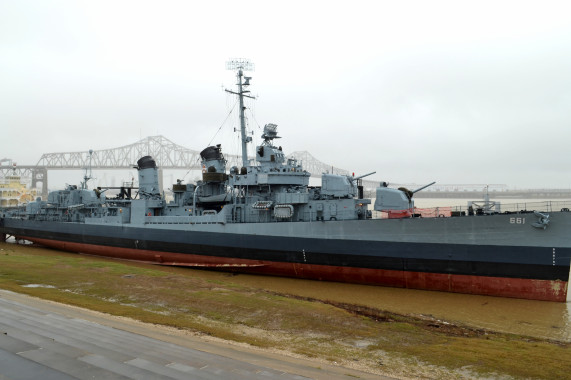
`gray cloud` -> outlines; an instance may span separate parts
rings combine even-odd
[[[233,73],[224,70],[225,59],[246,56],[256,62],[252,90],[259,98],[251,107],[250,126],[259,137],[258,124],[278,123],[285,151],[306,150],[327,163],[356,172],[378,171],[377,177],[395,182],[500,183],[523,187],[569,187],[571,99],[571,30],[567,18],[567,4],[547,1],[540,6],[515,2],[481,2],[477,8],[454,2],[413,2],[405,4],[365,1],[350,4],[331,2],[292,2],[274,7],[258,1],[210,3],[198,6],[177,1],[159,5],[152,2],[101,2],[88,4],[64,1],[48,4],[32,1],[0,4],[0,124],[2,128],[0,155],[31,165],[45,152],[103,149],[129,144],[147,135],[162,134],[180,144],[197,150],[209,143],[234,103],[221,89],[234,85]],[[229,149],[237,149],[233,119],[215,136]]]

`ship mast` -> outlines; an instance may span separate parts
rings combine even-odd
[[[254,69],[254,64],[246,59],[239,58],[237,59],[233,59],[227,62],[227,70],[237,70],[238,92],[236,92],[226,89],[225,91],[239,96],[240,110],[240,124],[241,132],[242,154],[242,163],[243,167],[248,167],[247,143],[252,141],[251,137],[246,135],[246,125],[244,112],[245,110],[244,101],[244,97],[255,99],[255,97],[246,94],[250,92],[250,91],[246,89],[250,84],[251,77],[244,76],[244,70],[253,71]]]
[[[81,182],[81,188],[83,189],[87,189],[87,182],[94,177],[92,177],[92,158],[93,150],[90,149],[89,152],[89,177],[88,174],[88,169],[86,166],[85,169],[84,182]]]

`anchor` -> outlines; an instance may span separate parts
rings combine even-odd
[[[535,211],[534,214],[537,218],[538,216],[538,221],[533,223],[532,224],[533,227],[537,228],[541,228],[545,230],[548,226],[550,221],[550,216],[547,214],[545,214]]]

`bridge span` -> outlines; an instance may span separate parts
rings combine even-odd
[[[174,143],[163,136],[159,135],[144,138],[132,144],[114,148],[92,151],[67,152],[51,153],[44,153],[35,165],[12,165],[11,159],[0,159],[0,178],[5,178],[13,174],[26,178],[31,178],[31,186],[36,189],[41,187],[42,195],[47,195],[48,189],[48,172],[56,170],[81,170],[90,166],[94,170],[119,170],[132,169],[139,158],[146,155],[152,156],[156,161],[161,171],[174,169],[183,170],[201,170],[200,157],[200,152]],[[522,189],[517,191],[511,190],[504,184],[436,184],[428,189],[418,193],[416,197],[428,197],[439,198],[452,197],[456,198],[481,196],[487,187],[491,196],[531,198],[538,197],[561,198],[571,198],[571,189]],[[324,172],[346,175],[351,175],[349,171],[322,162],[306,151],[296,151],[286,157],[295,158],[303,164],[304,169],[311,173],[312,177],[318,178]],[[374,197],[374,189],[379,186],[379,182],[365,178],[363,184],[369,195]],[[241,156],[225,154],[229,166],[241,166]],[[423,184],[391,184],[392,188],[403,186],[413,190]]]
[[[132,144],[114,148],[92,151],[44,153],[35,165],[0,165],[0,177],[5,177],[14,173],[26,178],[31,178],[31,186],[37,188],[41,187],[43,195],[47,195],[48,187],[48,172],[54,170],[80,170],[90,167],[94,170],[119,170],[132,169],[140,157],[148,155],[153,157],[161,171],[170,169],[189,170],[201,170],[200,151],[190,149],[174,143],[162,135],[146,137]],[[287,158],[295,158],[303,164],[304,169],[311,173],[313,177],[319,177],[325,172],[347,175],[351,172],[321,162],[306,151],[299,151],[289,154]],[[241,166],[241,155],[225,155],[229,166]],[[373,188],[378,186],[378,181],[363,180],[363,185],[367,188]],[[2,161],[11,161],[7,158]]]

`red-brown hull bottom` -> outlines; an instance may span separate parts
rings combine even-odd
[[[249,273],[341,282],[388,286],[394,287],[507,297],[560,302],[566,301],[568,283],[566,281],[477,276],[375,269],[307,264],[196,255],[145,250],[66,242],[44,239],[20,237],[27,240],[56,249],[108,257],[149,262],[164,265],[175,265]]]

